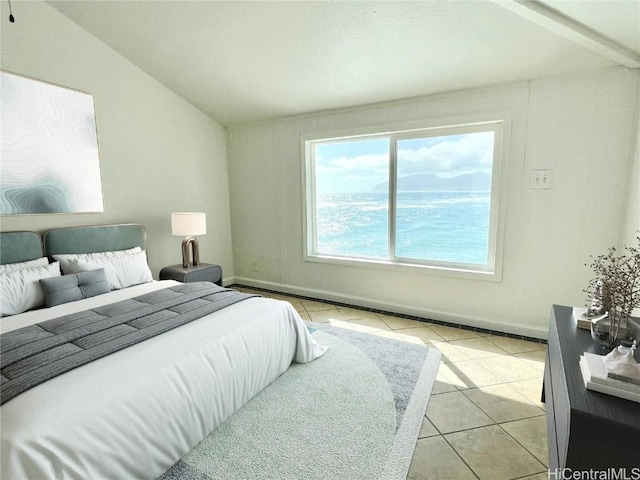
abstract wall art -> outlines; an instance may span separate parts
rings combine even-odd
[[[6,72],[0,72],[0,214],[92,213],[104,211],[94,100],[91,95]]]

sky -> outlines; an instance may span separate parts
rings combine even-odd
[[[318,193],[347,193],[370,192],[373,186],[389,180],[389,138],[376,138],[355,141],[351,140],[337,141],[315,145],[316,187]],[[494,132],[479,132],[466,134],[398,140],[398,177],[421,173],[429,173],[449,177],[481,171],[491,174]]]

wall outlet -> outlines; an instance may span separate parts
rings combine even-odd
[[[552,189],[552,170],[542,169],[531,170],[530,185],[530,189]]]
[[[255,258],[251,258],[250,261],[250,269],[254,272],[258,272],[259,270],[258,264],[258,260]]]

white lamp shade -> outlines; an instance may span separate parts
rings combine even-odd
[[[191,236],[204,235],[207,233],[206,226],[206,214],[197,212],[178,212],[171,214],[172,234],[176,236]]]

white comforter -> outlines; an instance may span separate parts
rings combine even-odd
[[[289,303],[265,298],[253,298],[238,303],[208,316],[64,374],[31,389],[1,406],[1,479],[69,479],[153,479],[159,476],[246,402],[287,369],[292,361],[306,363],[322,355],[326,349],[320,346],[310,337],[302,320]],[[73,303],[1,319],[2,332],[73,312],[85,310],[175,284],[172,280],[142,285]]]

